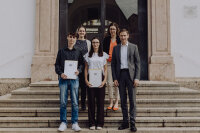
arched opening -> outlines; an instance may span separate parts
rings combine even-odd
[[[105,13],[105,25],[104,29],[106,29],[108,26],[110,22],[116,22],[120,27],[121,28],[126,28],[130,31],[130,36],[129,41],[138,45],[138,47],[141,59],[141,79],[143,80],[147,80],[148,78],[148,60],[147,45],[148,47],[147,40],[147,0],[128,0],[124,1],[120,0],[110,0],[105,2],[105,7],[106,7],[104,11]],[[95,30],[92,32],[88,32],[88,39],[91,39],[96,33],[96,35],[105,34],[103,30],[102,34],[100,20],[102,13],[101,15],[102,10],[101,5],[102,0],[84,0],[84,2],[81,0],[68,0],[68,4],[66,13],[67,15],[66,25],[63,26],[64,29],[67,24],[67,31],[65,32],[75,32],[78,27],[84,23],[86,28],[91,30],[91,29]],[[61,4],[67,4],[67,3],[61,2],[63,0],[60,0],[60,6],[60,7],[64,6]],[[63,42],[59,42],[60,48],[64,44]],[[61,24],[59,30],[63,30]]]

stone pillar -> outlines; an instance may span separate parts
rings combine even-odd
[[[170,30],[170,0],[148,0],[148,47],[149,67],[149,80],[170,81],[174,81],[175,79],[175,66],[173,61],[173,57],[171,55],[171,51]]]
[[[59,0],[36,0],[36,18],[35,45],[35,50],[34,55],[32,59],[31,74],[31,82],[34,82],[46,80],[57,80],[57,76],[55,72],[54,65],[56,56],[58,49],[58,32],[59,12]]]

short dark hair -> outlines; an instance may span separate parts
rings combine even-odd
[[[129,34],[129,31],[126,29],[124,28],[120,30],[119,33],[120,34],[122,32],[127,32],[125,33]]]
[[[73,32],[69,32],[67,35],[67,36],[71,36],[70,35],[74,37],[77,37],[77,34]]]

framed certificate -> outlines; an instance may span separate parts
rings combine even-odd
[[[102,70],[100,69],[89,69],[89,81],[91,85],[92,83],[92,87],[99,87],[101,85],[102,81]]]
[[[78,61],[66,60],[65,59],[64,73],[67,77],[67,79],[77,79],[77,75],[75,73],[77,70],[78,65]]]

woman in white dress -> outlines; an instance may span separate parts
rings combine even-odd
[[[89,127],[91,130],[95,130],[95,128],[100,131],[103,127],[104,123],[104,108],[105,90],[105,85],[107,81],[107,59],[110,57],[104,51],[103,53],[102,47],[98,38],[96,37],[94,37],[91,41],[92,45],[91,50],[85,56],[84,54],[85,62],[85,80],[86,84],[88,87],[88,113],[89,123]],[[100,85],[97,87],[93,87],[88,78],[89,76],[89,72],[91,69],[94,70],[100,70],[102,75],[102,79],[98,79],[102,81]],[[97,109],[96,120],[95,117],[95,108],[97,105]]]

